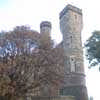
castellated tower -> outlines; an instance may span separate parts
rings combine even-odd
[[[51,33],[51,23],[48,21],[43,21],[42,23],[41,21],[40,28],[40,33],[45,33],[43,34]]]
[[[81,35],[82,25],[83,27],[82,18],[82,13],[81,9],[75,7],[71,5],[67,5],[60,14],[60,25],[61,31],[63,35],[63,45],[65,58],[64,56],[65,61],[64,59],[65,76],[64,83],[62,88],[60,92],[61,92],[62,95],[72,95],[76,97],[76,100],[87,100],[87,91],[85,83],[84,64],[83,66],[83,53],[82,48]]]
[[[43,21],[42,23],[41,21],[40,27],[41,39],[41,43],[45,44],[43,45],[46,46],[50,46],[50,39],[51,41],[50,35],[52,27],[51,23],[48,21]]]
[[[40,43],[41,43],[43,48],[48,50],[49,47],[51,43],[51,38],[50,37],[52,26],[51,27],[51,22],[47,21],[42,21],[40,24],[40,36],[41,34]],[[48,82],[43,81],[40,88],[40,95],[43,96],[49,96],[53,94],[51,91],[51,90],[53,86],[51,83],[46,83]]]

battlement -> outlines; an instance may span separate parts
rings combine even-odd
[[[81,15],[82,15],[82,10],[76,7],[69,4],[60,12],[60,20],[63,16],[64,15],[70,10],[72,10],[72,11],[77,13]]]
[[[51,23],[52,22],[47,21],[43,21],[42,23],[41,21],[40,28],[47,26],[46,27],[52,28]]]

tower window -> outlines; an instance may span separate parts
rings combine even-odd
[[[75,68],[76,70],[75,65],[75,59],[76,58],[72,57],[70,59],[70,64],[71,72],[75,72]]]
[[[77,15],[75,15],[75,19],[77,19]]]
[[[72,42],[72,36],[70,38],[71,40],[71,44]]]

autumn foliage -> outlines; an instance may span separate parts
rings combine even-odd
[[[57,90],[60,86],[63,76],[63,51],[62,49],[58,47],[53,45],[53,43],[50,38],[46,39],[43,40],[43,35],[41,39],[41,34],[35,31],[30,29],[29,27],[23,26],[19,26],[12,30],[14,31],[5,32],[1,33],[0,40],[0,100],[16,100],[21,97],[25,96],[31,93],[34,95],[42,95],[41,87],[43,88],[44,85],[49,84],[53,84],[57,86]],[[50,93],[49,91],[49,95],[52,95],[51,91]]]

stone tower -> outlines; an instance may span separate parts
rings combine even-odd
[[[62,88],[60,92],[63,95],[72,95],[76,97],[76,100],[87,100],[87,91],[85,83],[84,64],[83,66],[83,53],[82,48],[81,35],[82,25],[83,27],[82,18],[82,13],[81,9],[75,7],[71,5],[67,5],[60,14],[60,25],[61,31],[63,35],[63,41],[64,55],[65,55],[64,57],[65,61],[64,59],[65,76],[64,83]]]
[[[48,21],[43,21],[42,23],[41,21],[40,27],[41,39],[41,43],[45,44],[43,45],[46,46],[50,46],[50,39],[51,41],[50,35],[52,27],[51,23]]]
[[[48,21],[43,21],[42,23],[41,21],[40,28],[40,33],[45,33],[43,34],[51,33],[51,23]]]

